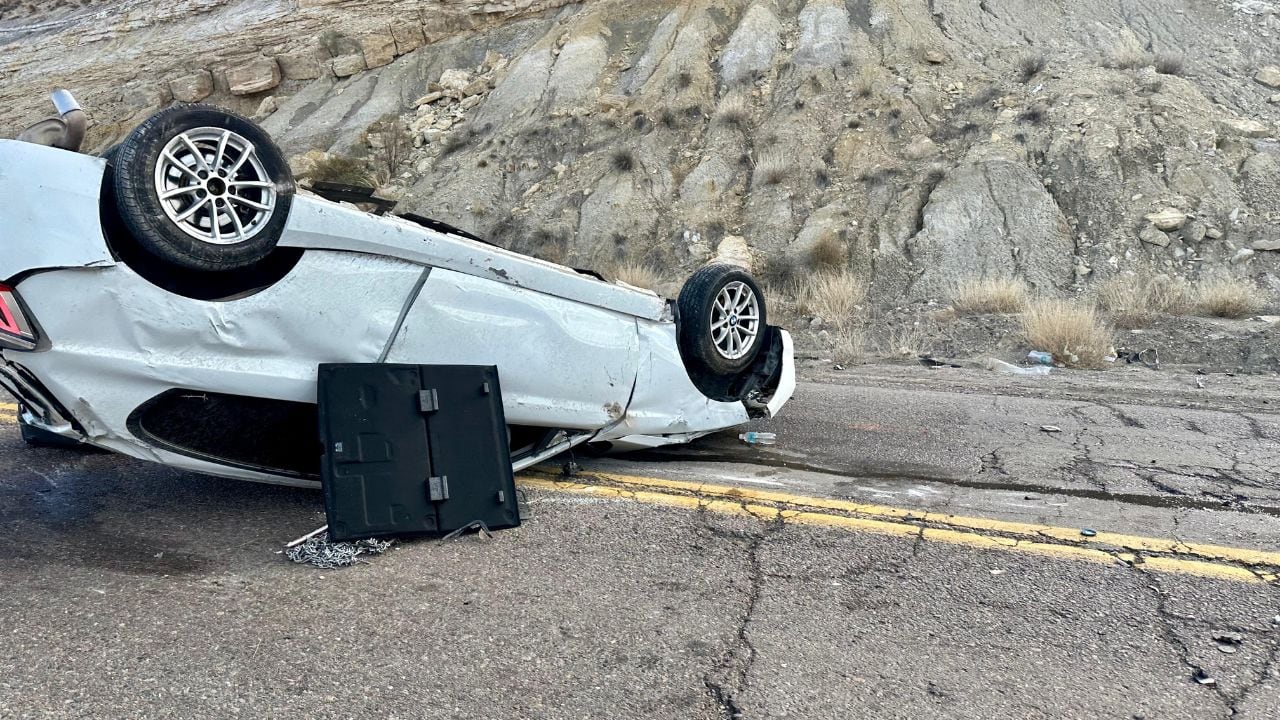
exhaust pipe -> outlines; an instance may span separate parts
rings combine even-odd
[[[84,139],[87,128],[87,117],[79,104],[70,92],[64,89],[58,89],[53,92],[52,100],[55,107],[65,125],[65,131],[61,137],[54,142],[54,147],[74,152],[78,152]]]

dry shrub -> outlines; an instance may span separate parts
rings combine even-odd
[[[750,116],[750,108],[746,98],[742,93],[735,92],[727,95],[720,101],[716,111],[715,118],[722,123],[738,126],[745,124]]]
[[[854,84],[854,90],[857,97],[862,98],[866,98],[870,97],[874,94],[877,77],[877,72],[875,67],[868,65],[863,65],[858,72]]]
[[[1021,78],[1023,82],[1028,82],[1047,67],[1048,57],[1042,52],[1031,52],[1021,57],[1018,62]]]
[[[852,327],[855,323],[860,305],[866,300],[867,287],[861,280],[849,271],[842,272],[822,272],[801,280],[795,293],[797,308],[801,313],[819,317],[839,328],[846,329]]]
[[[963,315],[984,314],[1004,314],[1021,312],[1027,304],[1028,288],[1022,280],[1006,277],[967,280],[959,285],[952,300],[952,305],[956,312]]]
[[[1232,277],[1215,277],[1203,281],[1198,285],[1195,295],[1195,307],[1197,314],[1204,316],[1239,319],[1257,314],[1265,308],[1267,303],[1267,296],[1248,280]]]
[[[832,356],[833,360],[838,363],[848,363],[857,362],[863,359],[866,353],[866,339],[864,330],[861,326],[850,325],[835,328],[829,331]]]
[[[1167,52],[1163,52],[1156,55],[1154,64],[1157,73],[1167,75],[1182,75],[1185,67],[1185,58],[1181,53]]]
[[[1133,69],[1140,68],[1152,63],[1152,57],[1142,46],[1136,37],[1131,33],[1126,32],[1120,36],[1110,49],[1106,63],[1108,67],[1118,69]]]
[[[362,159],[344,155],[331,155],[317,161],[309,176],[312,180],[368,187],[372,187],[376,184],[366,162]]]
[[[1179,278],[1162,275],[1115,276],[1102,283],[1097,290],[1098,305],[1118,327],[1137,328],[1149,325],[1159,314],[1182,315],[1191,311],[1193,303],[1192,291],[1189,284]]]
[[[821,235],[810,251],[810,259],[812,267],[816,270],[824,272],[839,272],[846,262],[846,248],[835,231],[828,231]]]
[[[1029,303],[1023,315],[1023,328],[1028,340],[1033,348],[1052,353],[1056,362],[1073,367],[1090,368],[1105,368],[1105,359],[1111,352],[1113,341],[1111,330],[1105,325],[1092,305],[1069,301],[1050,299],[1042,299]]]
[[[769,148],[758,153],[755,162],[754,180],[756,184],[775,185],[781,183],[788,173],[790,168],[790,163],[782,151],[776,148]]]
[[[612,274],[614,279],[635,287],[651,290],[655,290],[664,280],[660,272],[651,264],[628,262],[617,265]]]

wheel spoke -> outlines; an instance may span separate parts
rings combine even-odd
[[[169,161],[169,165],[174,169],[178,170],[197,180],[199,179],[198,174],[184,163],[183,163],[170,152],[164,152],[164,158]]]
[[[242,222],[234,208],[228,205],[227,210],[231,218],[236,229],[235,240],[237,242],[242,241],[245,237],[245,230]]]
[[[739,314],[739,322],[753,321],[758,320],[758,316],[754,315],[745,315]]]
[[[269,205],[262,204],[237,195],[228,195],[227,198],[229,201],[239,203],[245,206],[258,210],[265,211],[270,209]]]
[[[202,200],[199,200],[174,218],[176,222],[184,222],[196,214],[196,212],[208,204],[213,203],[209,197]]]
[[[246,161],[254,155],[256,151],[254,146],[250,143],[246,142],[242,153],[233,166],[228,172],[229,178],[234,178],[236,174]]]
[[[728,318],[723,318],[720,320],[712,323],[711,328],[714,330],[718,329],[724,326],[728,323]]]
[[[206,172],[210,172],[210,168],[200,149],[192,142],[185,133],[179,136],[182,141],[190,151],[198,163],[200,168]]]
[[[182,195],[198,191],[202,189],[200,186],[194,185],[189,186],[185,186],[170,190],[160,194],[159,197],[162,200],[167,200]]]
[[[232,181],[227,184],[231,187],[263,188],[267,188],[274,187],[272,183],[264,181]]]
[[[222,168],[226,149],[229,140],[231,136],[231,132],[228,130],[223,133],[218,143],[214,159],[214,168]]]

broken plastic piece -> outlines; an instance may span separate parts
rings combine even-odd
[[[1034,365],[1052,365],[1054,361],[1053,355],[1050,353],[1039,351],[1032,351],[1028,353],[1027,358],[1028,362]]]
[[[1096,529],[1088,528],[1083,528],[1080,530],[1080,534],[1085,537],[1093,537],[1097,535]]]
[[[1021,367],[993,358],[989,358],[986,365],[986,369],[1007,374],[1037,376],[1049,375],[1051,371],[1050,367],[1042,365],[1031,367]]]
[[[740,434],[739,439],[749,445],[774,445],[776,442],[776,434],[772,433],[752,431]]]

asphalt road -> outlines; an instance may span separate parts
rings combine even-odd
[[[635,458],[588,460],[572,483],[541,476],[524,480],[526,523],[492,538],[405,542],[365,565],[333,572],[293,565],[277,554],[283,543],[322,522],[319,493],[193,476],[105,454],[26,448],[0,409],[0,550],[0,717],[791,718],[1275,718],[1280,711],[1280,592],[1271,563],[1280,549],[1280,479],[1271,471],[1280,452],[1280,382],[1273,378],[1196,377],[1177,373],[1064,374],[1034,383],[968,370],[870,368],[806,381],[784,417],[767,424],[780,440],[770,449],[744,448],[729,433],[687,448]]]

